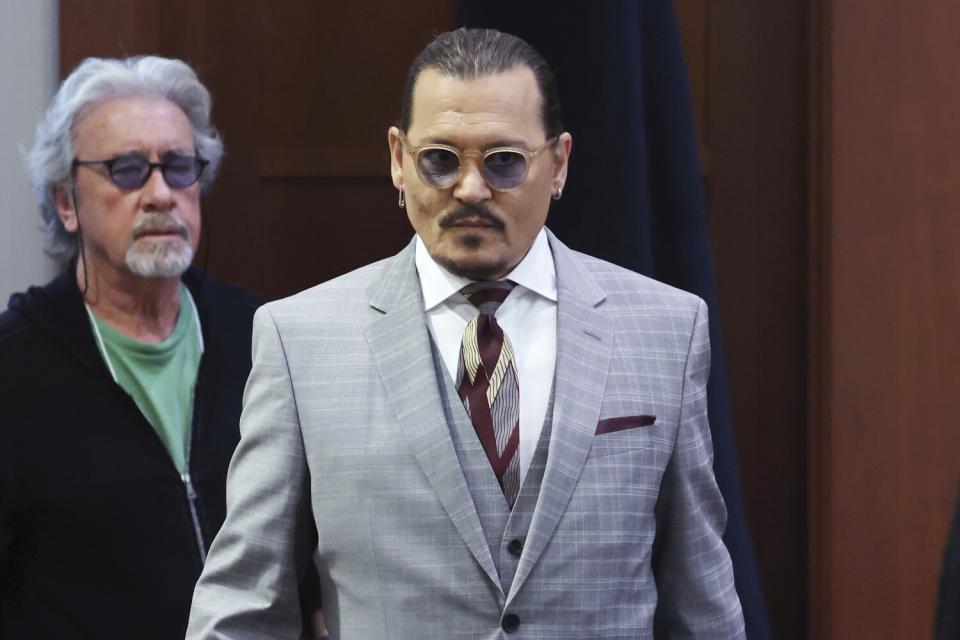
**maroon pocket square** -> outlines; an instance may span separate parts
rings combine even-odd
[[[639,415],[635,416],[627,416],[603,419],[598,422],[596,428],[595,435],[599,435],[621,431],[636,428],[649,426],[654,424],[656,420],[656,416],[648,415]]]

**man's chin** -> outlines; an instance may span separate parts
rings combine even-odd
[[[466,257],[462,258],[449,256],[440,256],[434,259],[453,274],[472,280],[493,280],[503,276],[509,271],[509,266],[503,258],[485,259],[478,257]]]
[[[147,278],[162,278],[179,277],[189,268],[193,258],[193,249],[186,241],[181,238],[167,240],[143,242],[139,241],[134,243],[128,250],[125,257],[125,263],[132,273]]]

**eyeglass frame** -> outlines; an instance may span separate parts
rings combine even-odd
[[[169,183],[164,170],[169,166],[169,154],[165,154],[165,158],[158,162],[152,162],[141,153],[128,153],[115,156],[109,159],[93,160],[86,160],[74,159],[71,164],[71,172],[75,171],[78,166],[96,166],[101,165],[107,167],[107,176],[111,183],[118,188],[125,191],[132,191],[142,188],[151,178],[155,169],[159,169],[164,182],[170,189],[181,190],[186,189],[198,183],[206,167],[211,162],[198,155],[174,154],[179,157],[192,159],[196,164],[196,178],[188,184],[181,186],[175,186]],[[141,183],[133,187],[127,187],[117,184],[113,176],[113,165],[117,162],[132,156],[139,157],[146,161],[147,170]]]
[[[541,146],[533,150],[529,150],[517,147],[505,146],[498,146],[482,151],[478,149],[466,149],[462,150],[454,146],[437,143],[426,144],[412,147],[403,129],[398,129],[398,138],[404,150],[413,157],[415,169],[419,178],[425,185],[438,189],[449,189],[458,182],[463,172],[463,157],[479,156],[478,170],[485,183],[491,190],[501,192],[509,191],[521,187],[526,180],[533,160],[542,152],[558,141],[560,136],[551,137]],[[483,161],[492,154],[501,152],[514,152],[525,158],[524,174],[516,186],[505,188],[498,188],[492,185],[483,170]],[[420,169],[419,156],[422,152],[429,149],[440,149],[452,152],[458,158],[458,171],[447,186],[438,186],[425,179]]]

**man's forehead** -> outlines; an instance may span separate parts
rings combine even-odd
[[[420,73],[414,86],[410,130],[421,132],[434,129],[485,128],[506,131],[518,129],[527,134],[542,132],[541,103],[538,85],[532,72],[527,66],[518,66],[506,71],[472,78],[464,78],[443,74],[433,68],[427,68]]]
[[[80,146],[107,147],[126,146],[133,150],[154,145],[188,149],[193,147],[193,129],[185,113],[174,103],[163,98],[133,96],[113,98],[88,105],[80,114],[73,126],[74,144]]]

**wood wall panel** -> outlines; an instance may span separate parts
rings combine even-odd
[[[218,120],[226,140],[243,153],[231,157],[233,172],[224,175],[211,201],[213,211],[232,210],[240,220],[216,220],[212,232],[228,237],[232,247],[250,247],[245,250],[211,250],[210,267],[271,296],[285,295],[396,252],[412,235],[404,213],[395,206],[396,194],[389,180],[386,129],[397,118],[405,69],[432,32],[448,29],[453,20],[451,3],[437,1],[418,3],[415,9],[368,1],[345,4],[306,2],[252,3],[209,47],[217,56],[210,84],[219,102],[230,101],[230,114]],[[230,13],[233,2],[209,2],[213,14]]]
[[[159,50],[160,3],[155,0],[97,0],[96,4],[81,0],[60,0],[59,7],[60,59],[61,75],[65,75],[83,58],[89,56],[114,57],[139,54]]]
[[[262,78],[264,112],[260,132],[262,145],[377,149],[383,175],[388,175],[389,157],[386,153],[386,127],[397,119],[406,70],[416,54],[439,27],[446,28],[452,25],[452,10],[444,6],[451,3],[425,2],[404,4],[402,20],[395,11],[382,11],[383,3],[357,2],[333,8],[324,3],[308,2],[273,3],[263,10],[259,20],[261,65],[271,71]]]
[[[808,637],[812,639],[827,638],[827,624],[833,614],[831,582],[829,570],[832,553],[828,526],[832,504],[829,472],[831,460],[829,408],[832,402],[829,339],[829,324],[831,291],[830,272],[830,198],[832,186],[831,165],[831,97],[832,73],[829,43],[832,31],[831,24],[830,0],[812,1],[809,18],[808,111],[809,146],[808,151],[809,200],[808,233],[808,290],[810,303],[807,310],[808,340],[807,462],[808,564]]]
[[[774,637],[783,640],[799,640],[806,637],[806,406],[807,234],[806,209],[806,4],[801,0],[767,0],[763,2],[728,3],[710,13],[710,36],[707,123],[712,164],[708,180],[708,209],[717,276],[719,309],[711,309],[711,320],[722,324],[727,356],[733,423],[739,459],[745,510],[753,536]]]
[[[929,0],[912,2],[856,0],[823,3],[831,30],[823,42],[831,69],[823,96],[829,164],[823,168],[826,191],[819,238],[825,262],[823,304],[815,318],[823,335],[821,360],[826,376],[822,384],[820,439],[810,445],[824,453],[817,487],[827,507],[817,513],[815,537],[823,551],[814,570],[827,584],[812,584],[811,598],[828,600],[827,614],[817,623],[822,638],[930,638],[942,552],[960,470],[960,435],[956,407],[960,358],[960,162],[956,157],[960,136],[955,117],[960,110],[960,85],[956,70],[960,47],[954,28],[960,21],[960,5]]]

